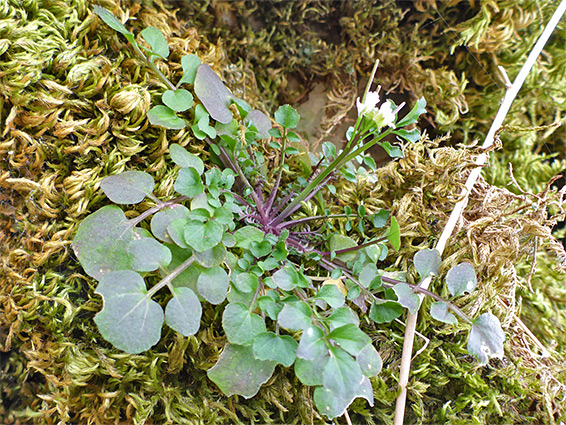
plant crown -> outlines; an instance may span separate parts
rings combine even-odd
[[[98,281],[96,292],[103,297],[103,308],[94,319],[104,339],[119,349],[133,354],[148,350],[160,340],[163,323],[186,337],[198,333],[204,302],[218,306],[227,343],[216,364],[207,373],[224,394],[252,398],[273,373],[276,366],[292,368],[303,385],[314,386],[313,401],[320,412],[330,418],[342,415],[355,398],[363,397],[373,406],[372,378],[380,372],[383,363],[369,336],[360,327],[358,312],[378,324],[391,322],[402,315],[404,308],[416,313],[421,301],[419,293],[434,297],[430,315],[441,322],[456,324],[458,316],[471,325],[467,350],[482,363],[503,355],[504,335],[497,317],[487,312],[472,320],[451,303],[430,292],[393,277],[376,266],[388,255],[389,246],[400,249],[400,226],[387,210],[372,211],[361,203],[355,212],[349,206],[338,212],[335,205],[327,206],[323,192],[337,193],[332,183],[341,178],[353,182],[375,170],[375,162],[365,151],[375,144],[382,146],[391,157],[402,157],[402,149],[384,140],[391,133],[410,143],[420,140],[419,129],[405,130],[425,112],[426,101],[421,98],[407,115],[398,121],[399,107],[389,100],[378,108],[379,94],[368,90],[358,105],[358,120],[347,132],[345,148],[340,150],[326,142],[319,156],[299,151],[298,113],[287,104],[275,111],[275,128],[268,116],[234,96],[210,67],[193,54],[181,58],[183,77],[173,85],[154,64],[169,57],[169,47],[161,32],[152,26],[141,32],[146,48],[107,10],[95,5],[94,12],[112,28],[126,37],[139,57],[160,77],[167,88],[160,97],[163,103],[148,111],[149,123],[169,129],[190,128],[195,138],[207,142],[212,166],[176,143],[169,147],[170,159],[180,168],[173,188],[179,195],[166,201],[153,196],[154,180],[147,172],[129,171],[103,178],[100,188],[117,205],[137,204],[148,197],[155,205],[131,220],[118,205],[104,206],[83,220],[72,243],[74,250],[86,273]],[[477,283],[473,266],[464,262],[449,270],[445,280],[453,298],[473,291]],[[422,279],[438,273],[441,260],[438,251],[425,248],[414,255],[414,266]],[[345,234],[355,230],[359,241]],[[165,287],[169,293],[154,299]],[[264,154],[279,153],[271,160]]]

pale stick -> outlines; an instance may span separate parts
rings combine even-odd
[[[482,146],[486,150],[492,146],[496,132],[501,127],[514,99],[522,86],[529,72],[558,23],[566,10],[566,0],[562,0],[537,42],[533,48],[511,87],[506,92],[502,103]],[[417,313],[413,314],[408,313],[400,370],[399,381],[400,392],[397,398],[394,420],[394,425],[402,425],[404,421],[404,415],[406,403],[407,389],[417,317]],[[441,255],[468,201],[468,196],[477,180],[487,159],[487,153],[484,152],[477,157],[475,163],[477,167],[472,170],[469,175],[461,195],[462,199],[455,206],[435,247]],[[431,281],[430,276],[422,282],[421,287],[427,289]]]

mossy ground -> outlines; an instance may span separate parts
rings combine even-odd
[[[173,140],[206,157],[206,151],[186,131],[168,132],[148,125],[145,115],[161,90],[159,81],[133,58],[124,40],[90,13],[93,2],[82,0],[5,0],[0,6],[0,188],[2,268],[0,279],[0,423],[323,423],[311,406],[309,389],[301,386],[289,371],[279,369],[254,399],[225,398],[205,376],[224,344],[217,311],[206,308],[198,336],[183,339],[169,330],[153,350],[134,356],[119,352],[100,338],[92,319],[101,306],[92,280],[84,275],[69,247],[79,221],[107,202],[98,187],[102,177],[127,169],[142,169],[154,175],[160,197],[172,193],[173,173],[165,153]],[[391,266],[405,271],[416,249],[433,245],[459,192],[475,151],[456,146],[486,133],[504,92],[495,67],[501,64],[513,78],[557,2],[541,1],[428,2],[336,2],[170,2],[178,12],[156,1],[139,2],[95,1],[125,19],[136,34],[149,24],[163,30],[173,50],[166,74],[179,75],[181,55],[195,52],[218,71],[235,93],[271,112],[281,103],[301,104],[317,86],[325,109],[310,127],[313,148],[324,137],[340,139],[338,126],[348,115],[376,58],[382,62],[375,80],[410,103],[424,94],[429,104],[426,128],[432,138],[450,131],[453,137],[408,147],[405,159],[381,168],[377,184],[343,185],[341,202],[356,206],[362,198],[370,206],[390,208],[402,224],[403,249],[387,258]],[[444,327],[422,313],[418,331],[430,340],[427,348],[413,360],[407,423],[500,424],[557,423],[566,420],[566,309],[565,274],[558,270],[561,247],[550,238],[551,214],[560,213],[555,195],[543,193],[549,179],[565,168],[566,145],[563,128],[552,127],[566,108],[566,59],[562,53],[566,27],[562,22],[515,103],[507,124],[524,127],[549,126],[538,131],[506,130],[501,136],[503,148],[493,154],[446,256],[444,269],[463,258],[474,262],[481,282],[479,292],[462,300],[464,311],[490,310],[501,318],[508,337],[505,359],[481,368],[465,354],[466,327]],[[384,360],[384,372],[373,382],[377,406],[370,409],[362,399],[353,404],[350,414],[355,423],[389,423],[392,417],[404,328],[399,324],[378,327],[366,324]],[[544,360],[527,328],[553,353]],[[520,188],[540,196],[521,195],[518,187],[510,186],[509,161]],[[537,244],[535,272],[531,274],[535,239]],[[444,294],[440,280],[433,289]]]

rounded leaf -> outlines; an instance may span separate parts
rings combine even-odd
[[[128,171],[122,173],[105,177],[101,182],[101,188],[108,198],[113,202],[119,204],[136,204],[142,201],[148,195],[152,193],[154,186],[154,180],[150,174],[140,171]]]
[[[474,290],[477,284],[477,280],[474,267],[469,263],[460,263],[449,270],[446,276],[446,284],[452,296],[460,296],[469,293]]]
[[[193,97],[191,93],[186,90],[182,89],[175,90],[167,90],[163,93],[162,98],[163,103],[167,106],[173,110],[177,112],[183,112],[187,110],[192,106],[193,102]]]
[[[439,251],[435,249],[423,249],[417,252],[416,252],[413,258],[414,265],[422,280],[430,275],[438,275],[441,263],[441,257]]]
[[[194,335],[199,330],[202,311],[202,307],[196,294],[191,289],[184,287],[179,287],[174,289],[174,293],[172,298],[167,304],[165,311],[165,322],[174,330],[180,333],[184,336]]]

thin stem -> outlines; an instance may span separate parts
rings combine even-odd
[[[163,201],[157,200],[158,204],[155,206],[145,211],[138,216],[130,220],[131,227],[133,227],[142,222],[146,218],[150,216],[164,208],[180,203],[191,198],[184,196],[180,196],[168,201]]]
[[[368,242],[354,247],[333,251],[337,255],[354,251],[376,244],[385,240],[387,240],[387,237],[384,237]],[[325,256],[329,256],[332,255],[332,252],[322,252],[321,255]]]
[[[558,23],[566,11],[566,0],[562,0],[529,55],[511,87],[505,93],[503,101],[491,127],[482,146],[485,150],[493,144],[495,134],[501,126],[515,98],[523,84],[529,72]],[[407,393],[407,389],[417,317],[417,313],[408,315],[400,369],[399,382],[400,391],[396,401],[396,407],[394,417],[394,425],[403,425]],[[437,250],[442,253],[468,201],[468,196],[480,175],[482,167],[487,161],[487,153],[481,153],[476,160],[477,167],[470,172],[465,187],[462,192],[463,198],[456,204],[436,245]],[[425,279],[421,286],[427,289],[430,283],[430,279]]]
[[[171,90],[175,91],[177,88],[157,67],[151,60],[147,58],[140,48],[137,42],[132,43],[137,55],[147,63],[158,76]]]
[[[287,129],[283,128],[282,141],[281,155],[278,168],[277,177],[274,186],[266,204],[266,212],[270,213],[269,212],[272,206],[277,194],[279,188],[283,170],[285,159],[286,142],[287,142],[286,130]]]
[[[316,216],[306,217],[299,219],[287,221],[281,224],[280,228],[284,228],[292,226],[294,226],[306,223],[310,221],[318,220],[320,219],[335,218],[339,218],[348,217],[348,215],[344,214],[334,214],[330,215],[322,215]]]
[[[170,285],[173,280],[174,279],[187,268],[195,261],[195,257],[191,256],[186,260],[178,266],[169,274],[165,277],[148,291],[146,298],[150,298],[151,297],[162,288]]]

